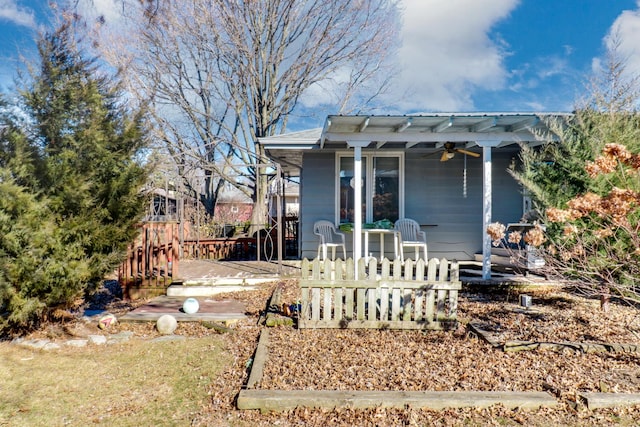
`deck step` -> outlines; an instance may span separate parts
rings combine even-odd
[[[185,297],[206,296],[211,296],[223,293],[258,289],[259,284],[273,281],[273,278],[234,278],[226,279],[199,279],[195,281],[187,281],[180,284],[173,284],[168,287],[166,293],[167,296]]]

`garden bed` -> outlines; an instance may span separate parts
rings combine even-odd
[[[300,408],[279,413],[261,413],[257,411],[237,411],[233,417],[250,425],[299,425],[303,420],[305,425],[466,425],[485,424],[490,418],[504,425],[526,424],[599,425],[637,419],[640,415],[640,406],[624,405],[615,408],[586,410],[578,395],[602,392],[617,396],[640,392],[640,357],[636,354],[588,354],[567,350],[559,352],[539,351],[507,353],[490,345],[468,333],[467,323],[475,319],[505,340],[572,340],[608,341],[632,343],[637,341],[638,311],[628,306],[612,304],[609,313],[601,312],[598,302],[563,292],[533,293],[533,307],[526,313],[518,306],[518,294],[461,293],[459,307],[460,327],[454,331],[444,332],[353,330],[299,330],[289,327],[269,328],[268,355],[261,380],[256,385],[257,391],[329,390],[363,392],[382,390],[430,390],[440,392],[506,391],[545,392],[559,400],[560,408],[541,408],[536,410],[510,409],[498,404],[487,409],[463,408],[435,411],[409,405],[402,409],[382,408],[356,409],[352,406],[332,409]],[[251,350],[243,349],[240,335],[228,336],[235,344],[233,350],[237,357],[237,366],[213,385],[215,401],[224,408],[233,404],[238,394],[231,389],[230,379],[239,375],[246,381],[249,371],[243,371],[243,355],[252,360],[258,336],[253,328]],[[283,301],[294,302],[300,297],[294,280],[282,285]],[[248,307],[261,304],[256,294],[248,295]]]
[[[459,306],[460,327],[454,332],[438,332],[373,330],[363,331],[341,329],[321,330],[299,330],[292,328],[275,328],[270,331],[269,355],[259,389],[361,390],[504,391],[538,391],[552,389],[571,398],[577,392],[640,392],[640,353],[608,353],[586,354],[570,349],[559,351],[537,351],[510,353],[492,347],[468,332],[467,324],[473,321],[504,342],[512,340],[553,342],[562,341],[600,343],[640,343],[640,319],[638,310],[625,304],[612,304],[608,313],[600,310],[598,301],[562,292],[546,292],[532,297],[533,305],[528,309],[518,306],[517,296],[506,294],[461,294]],[[284,299],[296,300],[295,287],[284,291]]]
[[[492,348],[482,341],[468,337],[462,330],[455,333],[442,332],[376,331],[329,330],[299,331],[281,328],[270,332],[269,356],[259,388],[291,390],[295,389],[445,391],[541,391],[551,386],[565,394],[581,391],[603,391],[603,387],[618,392],[640,392],[640,354],[583,354],[572,351],[554,352],[537,351],[533,352],[509,353]]]

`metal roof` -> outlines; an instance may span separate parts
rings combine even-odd
[[[550,121],[559,120],[564,121],[573,115],[566,113],[440,113],[425,115],[334,115],[328,116],[322,129],[315,129],[259,139],[259,143],[264,146],[269,156],[280,163],[284,169],[290,172],[302,166],[302,153],[307,150],[337,150],[349,148],[349,142],[369,142],[363,149],[403,150],[408,152],[423,153],[433,152],[441,148],[445,142],[454,142],[459,147],[473,150],[475,146],[480,152],[477,142],[485,140],[499,141],[497,148],[504,147],[520,143],[537,144],[555,138],[548,126]]]

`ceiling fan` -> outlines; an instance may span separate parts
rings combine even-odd
[[[440,161],[443,162],[447,161],[453,158],[456,153],[460,153],[474,157],[480,157],[481,154],[470,151],[463,149],[455,148],[455,143],[451,142],[445,142],[444,145],[444,150],[440,158]]]

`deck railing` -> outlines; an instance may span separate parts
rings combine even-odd
[[[127,257],[120,266],[118,270],[119,281],[124,287],[134,284],[144,283],[146,286],[167,287],[171,281],[170,277],[177,278],[179,270],[179,233],[178,224],[174,222],[146,222],[139,225],[140,233],[134,242],[129,246]]]
[[[406,260],[403,264],[400,260],[390,261],[384,258],[379,265],[374,257],[367,262],[361,258],[356,267],[352,259],[320,261],[317,257],[313,262],[306,259],[302,261],[300,282],[302,297],[299,318],[299,327],[304,328],[446,329],[454,328],[457,324],[457,310],[458,292],[461,288],[458,262],[432,258],[429,262]],[[357,280],[354,267],[358,269]]]

